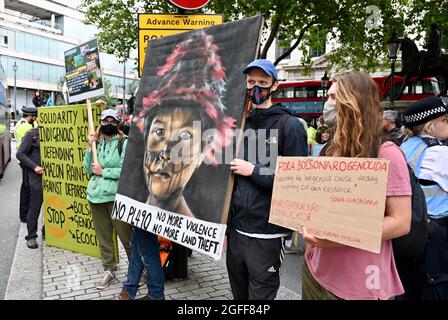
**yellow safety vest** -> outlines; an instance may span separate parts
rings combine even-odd
[[[18,149],[20,146],[22,140],[27,131],[37,126],[37,124],[35,123],[31,124],[26,120],[23,117],[15,126],[14,133],[16,145],[16,149]]]

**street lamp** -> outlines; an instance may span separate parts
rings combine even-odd
[[[325,73],[323,77],[321,79],[321,86],[323,89],[322,105],[324,108],[326,94],[326,90],[328,86],[329,81],[329,77],[327,75],[327,71],[325,71]]]
[[[16,77],[16,73],[18,69],[16,62],[15,61],[13,66],[14,76],[14,114],[16,114],[17,110],[17,96]]]
[[[394,30],[391,37],[388,41],[387,43],[388,57],[391,62],[391,87],[390,104],[390,108],[394,110],[395,88],[394,78],[395,76],[395,63],[397,59],[398,51],[400,50],[401,46],[401,41],[398,37],[398,35],[395,30]]]

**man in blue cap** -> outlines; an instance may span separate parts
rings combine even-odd
[[[274,300],[280,285],[280,269],[284,252],[284,238],[291,235],[291,230],[268,223],[269,217],[275,169],[276,155],[287,156],[307,156],[307,136],[302,124],[297,118],[293,117],[289,109],[279,104],[272,104],[272,94],[278,87],[278,76],[274,65],[269,60],[259,59],[249,64],[243,71],[246,76],[247,95],[250,100],[252,107],[246,120],[243,148],[240,157],[231,161],[231,169],[235,176],[235,181],[228,221],[228,231],[227,264],[231,288],[234,298],[238,300]],[[256,154],[250,154],[250,146],[258,148]]]

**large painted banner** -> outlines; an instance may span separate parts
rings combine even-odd
[[[269,222],[300,231],[302,226],[306,226],[308,231],[317,237],[377,253],[380,251],[385,207],[387,181],[389,166],[389,161],[384,159],[315,157],[279,157],[277,163]]]
[[[66,79],[70,103],[98,96],[104,93],[102,72],[100,63],[98,42],[96,38],[64,52],[65,65],[66,71]]]
[[[143,71],[143,75],[136,100],[136,110],[133,124],[130,131],[129,140],[113,212],[113,217],[166,238],[217,259],[221,257],[226,227],[227,216],[233,184],[229,163],[234,157],[235,129],[242,127],[246,90],[245,77],[242,72],[245,66],[256,57],[263,21],[261,15],[239,21],[165,37],[150,42]]]
[[[42,167],[45,168],[42,182],[44,200],[43,205],[46,234],[46,244],[52,246],[70,250],[92,256],[100,257],[98,242],[94,228],[88,202],[86,198],[89,178],[83,167],[83,153],[86,146],[86,141],[88,133],[88,120],[86,104],[43,108],[38,108],[39,118]],[[92,106],[94,122],[98,123],[102,109],[97,106]],[[117,246],[116,251],[118,258]]]

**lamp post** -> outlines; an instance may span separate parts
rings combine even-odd
[[[394,110],[395,88],[395,84],[394,80],[395,74],[395,63],[397,59],[398,51],[400,50],[401,46],[401,41],[398,37],[398,35],[395,30],[394,30],[391,37],[388,41],[387,43],[388,57],[391,62],[391,84],[390,105],[390,109]]]
[[[324,107],[326,95],[326,90],[328,86],[329,80],[329,78],[327,74],[327,71],[325,71],[325,73],[323,77],[321,79],[321,86],[323,89],[322,103],[322,107]]]
[[[17,110],[17,96],[16,77],[16,73],[18,69],[16,62],[15,61],[13,66],[14,76],[14,114],[16,114]]]

